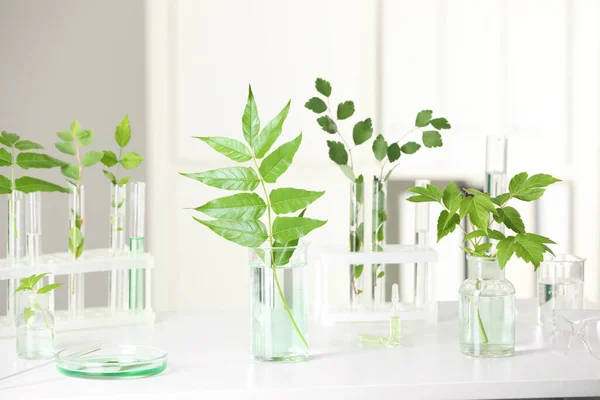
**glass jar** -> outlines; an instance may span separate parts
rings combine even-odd
[[[585,259],[571,255],[558,255],[555,257],[549,256],[544,259],[537,271],[538,293],[538,321],[542,326],[549,322],[552,326],[553,316],[553,310],[558,309],[583,309],[584,267]]]
[[[32,360],[50,358],[54,356],[54,316],[49,306],[52,293],[36,294],[30,291],[23,291],[16,294],[17,298],[18,315],[16,321],[16,345],[17,353],[20,358]]]
[[[250,249],[250,280],[251,350],[253,358],[260,361],[279,361],[288,362],[303,361],[308,358],[308,345],[306,339],[308,324],[308,313],[306,283],[307,245],[303,244],[298,246],[278,247],[264,247]]]
[[[514,355],[515,343],[515,289],[511,282],[505,279],[505,272],[501,269],[496,258],[483,258],[467,256],[468,266],[468,279],[464,281],[459,290],[459,338],[461,352],[467,356],[480,357],[505,357]]]

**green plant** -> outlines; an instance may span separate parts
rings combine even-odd
[[[115,152],[109,150],[105,150],[101,161],[108,169],[116,166],[116,170],[115,174],[106,169],[103,170],[104,175],[108,178],[113,185],[124,185],[132,178],[128,176],[120,178],[120,168],[122,167],[126,170],[130,170],[138,167],[143,160],[140,154],[133,152],[127,152],[123,153],[131,138],[131,128],[128,115],[125,115],[121,122],[117,125],[115,133],[115,140],[119,148],[117,157]]]
[[[19,135],[2,131],[0,138],[0,145],[6,146],[0,149],[0,167],[10,167],[10,178],[0,175],[0,194],[9,194],[14,191],[18,191],[26,193],[41,192],[57,192],[68,193],[70,189],[43,180],[27,176],[16,178],[16,166],[20,167],[26,170],[32,168],[42,169],[59,167],[65,164],[65,163],[55,158],[40,152],[44,147],[37,143],[27,140],[22,140]]]
[[[94,134],[92,130],[82,130],[79,122],[76,120],[71,123],[69,131],[61,131],[56,134],[62,140],[55,144],[56,148],[61,152],[75,157],[75,163],[64,163],[61,167],[61,172],[71,186],[71,191],[75,192],[76,202],[82,202],[81,190],[82,186],[83,170],[84,167],[90,167],[98,163],[104,157],[104,152],[100,151],[89,151],[82,155],[82,147],[92,145]],[[72,204],[71,214],[75,222],[70,230],[69,237],[69,251],[74,255],[76,259],[80,257],[84,249],[84,237],[82,233],[82,229],[84,222],[83,217],[80,213],[83,208],[83,204]]]
[[[464,241],[468,244],[461,248],[471,256],[480,257],[496,258],[502,270],[513,255],[538,268],[545,253],[554,254],[548,245],[555,243],[549,238],[526,231],[525,225],[518,211],[507,203],[514,199],[526,202],[538,200],[544,193],[548,186],[561,180],[546,174],[538,174],[529,176],[525,171],[516,175],[510,180],[508,192],[492,198],[488,194],[475,189],[467,189],[461,190],[453,183],[448,184],[444,190],[430,184],[425,187],[413,187],[408,191],[416,194],[406,200],[413,202],[438,202],[443,208],[437,220],[437,241],[451,233],[458,227],[465,233]],[[477,309],[477,316],[484,343],[487,343],[487,337]],[[515,234],[508,235],[495,228],[494,223],[507,228]],[[470,232],[465,229],[461,223],[465,220]],[[477,280],[476,287],[482,282]]]
[[[36,313],[35,309],[39,310],[43,317],[46,328],[50,329],[46,312],[35,299],[35,295],[48,293],[62,286],[62,283],[55,283],[46,285],[36,290],[35,289],[36,284],[48,274],[46,273],[36,275],[34,274],[20,281],[20,286],[15,290],[13,294],[23,291],[30,291],[33,295],[33,301],[30,301],[30,306],[24,309],[24,320],[27,325],[30,318]],[[54,332],[51,328],[52,336],[54,338]]]
[[[393,171],[398,165],[402,154],[410,155],[416,153],[422,146],[415,141],[402,141],[410,135],[416,132],[421,132],[423,146],[429,148],[441,147],[443,144],[440,130],[450,129],[451,125],[446,118],[441,117],[433,118],[432,110],[421,110],[415,118],[415,126],[397,140],[387,139],[382,134],[378,134],[372,145],[372,150],[375,158],[379,165],[379,175],[374,177],[374,183],[372,217],[372,229],[371,234],[373,251],[382,251],[385,243],[385,222],[387,218],[385,206],[385,184],[389,179]],[[332,90],[330,82],[318,77],[315,82],[315,87],[318,93],[325,97],[312,97],[305,104],[306,108],[321,116],[317,118],[317,122],[324,131],[332,135],[337,135],[341,141],[333,140],[328,140],[329,158],[339,166],[346,177],[356,184],[362,184],[363,179],[362,175],[356,176],[352,152],[356,147],[368,142],[373,136],[373,126],[371,118],[367,118],[354,124],[352,131],[353,147],[339,130],[341,122],[353,116],[355,112],[354,102],[350,100],[338,104],[335,118],[332,112],[330,101]],[[359,251],[363,248],[364,240],[364,229],[351,227],[350,246],[351,251]],[[353,286],[356,295],[362,291],[356,289],[355,281],[363,274],[363,265],[352,266]],[[372,271],[374,283],[384,275],[384,271],[378,271],[380,265],[374,265]],[[357,199],[351,199],[351,210],[355,209]]]
[[[224,137],[197,137],[221,154],[238,163],[250,163],[250,166],[237,166],[196,173],[181,173],[185,176],[213,187],[240,192],[236,194],[213,200],[195,209],[215,219],[210,220],[194,219],[225,239],[246,247],[256,248],[267,242],[270,248],[282,248],[281,252],[270,252],[271,256],[269,263],[273,269],[273,275],[280,298],[296,331],[306,345],[306,340],[298,328],[284,297],[275,269],[286,264],[299,240],[313,230],[324,225],[326,221],[303,217],[306,207],[323,195],[324,191],[310,191],[293,188],[279,188],[268,191],[267,184],[276,183],[277,179],[289,168],[302,140],[301,133],[293,140],[283,144],[267,155],[272,146],[280,136],[290,107],[290,101],[277,116],[261,129],[257,106],[250,86],[248,98],[242,119],[242,129],[247,145],[237,140]],[[262,190],[263,197],[254,192],[259,186]],[[267,226],[260,220],[266,212]],[[300,211],[299,216],[286,216]],[[257,249],[257,254],[264,256],[264,252]]]

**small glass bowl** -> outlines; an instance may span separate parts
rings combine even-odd
[[[167,353],[160,349],[148,346],[126,345],[120,345],[116,346],[110,346],[83,356],[61,360],[59,359],[57,365],[57,369],[63,374],[71,377],[75,377],[97,379],[127,379],[151,376],[158,374],[165,370],[167,365]]]

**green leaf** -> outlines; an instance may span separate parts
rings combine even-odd
[[[298,246],[299,240],[297,239],[284,244],[278,242],[274,242],[273,246],[274,250],[274,264],[277,266],[283,266],[288,264],[295,250],[295,247]],[[306,209],[304,209],[299,213],[298,217],[303,217],[305,213]]]
[[[348,161],[348,154],[344,146],[341,142],[328,140],[327,144],[329,148],[329,158],[336,163],[340,165],[346,165]]]
[[[273,211],[277,214],[283,214],[292,213],[305,208],[319,198],[326,192],[322,191],[310,191],[301,189],[289,188],[279,188],[271,191],[269,198]]]
[[[119,184],[120,186],[124,185],[130,181],[131,177],[126,177],[122,178],[119,182]]]
[[[129,119],[127,113],[121,121],[117,126],[115,132],[115,140],[119,147],[123,148],[123,147],[127,146],[130,140],[131,136],[131,128]]]
[[[475,246],[473,252],[483,256],[484,255],[486,255],[486,252],[490,250],[493,246],[493,244],[488,242],[487,243],[483,243]]]
[[[355,265],[354,268],[354,275],[355,279],[359,279],[362,274],[364,269],[364,265],[360,264],[362,265]]]
[[[267,207],[263,199],[255,193],[239,193],[229,196],[220,198],[210,201],[203,205],[195,209],[207,215],[218,219],[237,220],[258,220],[264,213]]]
[[[139,154],[135,152],[128,152],[126,153],[125,153],[120,161],[120,164],[126,169],[132,169],[138,167],[139,165],[143,160],[143,159],[140,154]]]
[[[401,150],[399,145],[397,144],[399,143],[392,143],[387,149],[387,156],[390,163],[392,163],[399,159],[401,154]]]
[[[24,176],[16,179],[15,182],[15,190],[25,193],[42,192],[52,192],[69,193],[70,191],[68,188],[57,185],[53,183],[42,180],[36,178]]]
[[[272,120],[263,128],[261,132],[252,143],[252,146],[255,152],[255,156],[260,159],[268,152],[273,144],[281,134],[283,126],[289,112],[291,101],[289,101],[276,117]]]
[[[119,162],[115,153],[111,151],[105,151],[103,152],[103,156],[101,160],[102,164],[106,166],[107,167],[111,167],[117,164]]]
[[[460,216],[461,220],[468,213],[471,223],[481,230],[487,233],[489,222],[489,212],[496,213],[494,205],[488,197],[483,195],[474,195],[476,196],[467,197],[461,200],[460,209]]]
[[[34,288],[37,283],[45,277],[49,273],[41,273],[43,274],[34,275],[36,274],[29,276],[31,277],[26,278],[28,283],[32,289]],[[23,283],[23,280],[21,280],[21,283]]]
[[[421,145],[415,142],[407,142],[400,148],[403,153],[408,154],[413,154],[417,152],[421,147]]]
[[[46,285],[37,290],[37,294],[42,294],[47,293],[58,288],[62,286],[62,283],[56,283],[52,284]]]
[[[533,201],[539,199],[544,193],[546,187],[556,182],[560,182],[560,180],[547,174],[537,174],[530,177],[529,178],[527,172],[522,172],[522,173],[515,175],[511,180],[509,184],[509,191],[511,196],[523,201]]]
[[[44,154],[24,152],[20,152],[17,157],[17,163],[20,167],[25,169],[34,168],[50,168],[59,167],[65,165],[65,162]]]
[[[487,237],[488,235],[489,234],[481,230],[476,230],[467,234],[464,238],[463,242],[469,241],[475,238],[482,237]]]
[[[353,138],[355,145],[359,145],[367,141],[371,138],[373,131],[372,123],[371,118],[367,118],[366,120],[357,122],[354,126],[353,131]]]
[[[79,122],[78,120],[74,120],[71,124],[70,129],[71,134],[74,135],[75,135],[81,131],[81,127]]]
[[[246,141],[253,149],[254,147],[254,141],[258,135],[260,130],[260,121],[258,113],[257,105],[254,98],[251,87],[249,84],[248,93],[248,97],[244,112],[242,118],[242,124],[243,134]]]
[[[508,206],[503,208],[498,208],[496,211],[499,216],[495,217],[496,222],[503,223],[507,227],[513,231],[517,233],[525,233],[525,227],[522,219],[518,211],[512,207]]]
[[[4,143],[8,143],[7,146],[9,147],[13,147],[17,141],[18,142],[20,140],[20,136],[16,134],[3,131],[2,130],[1,137],[4,139]]]
[[[27,140],[21,140],[16,143],[14,147],[19,150],[23,151],[26,150],[39,149],[43,150],[44,148],[43,146],[35,142]]]
[[[78,181],[80,177],[79,170],[78,166],[71,164],[66,164],[61,167],[61,172],[65,177],[73,179],[77,181]]]
[[[83,156],[82,162],[82,166],[85,167],[89,167],[94,165],[102,160],[104,153],[103,151],[91,151],[87,153]],[[130,169],[126,167],[123,161],[124,160],[125,160],[127,155],[130,154],[137,154],[135,153],[126,153],[121,163],[125,168]]]
[[[321,78],[317,78],[315,83],[315,87],[318,92],[327,97],[331,95],[332,90],[331,86],[329,82]]]
[[[70,231],[69,240],[69,250],[77,259],[83,253],[84,238],[79,227],[72,227]]]
[[[8,194],[12,193],[12,185],[11,180],[4,176],[0,175],[0,194]]]
[[[382,271],[378,273],[377,276],[378,279],[382,278],[385,274],[385,273],[386,272]]]
[[[413,196],[407,199],[408,201],[413,202],[441,202],[443,194],[441,190],[437,187],[433,185],[429,184],[425,187],[417,186],[409,189],[408,191],[412,193],[416,193],[418,196]]]
[[[263,160],[259,168],[259,171],[265,182],[270,183],[275,183],[278,178],[288,169],[302,141],[302,134],[299,134],[295,139],[282,145],[276,149]]]
[[[436,119],[432,119],[428,122],[435,128],[438,129],[451,129],[451,125],[450,124],[447,120],[446,118],[434,118]]]
[[[430,148],[438,147],[442,147],[443,144],[441,136],[439,132],[437,131],[432,130],[430,131],[424,131],[422,135],[422,140],[425,147]]]
[[[11,153],[6,150],[7,149],[1,148],[0,149],[0,166],[11,166],[13,161]]]
[[[26,307],[23,312],[25,325],[26,324],[28,324],[29,319],[34,316],[36,312],[35,311],[33,308],[27,307]]]
[[[103,174],[110,180],[113,185],[115,185],[117,184],[117,180],[114,174],[106,170],[103,170]]]
[[[498,240],[502,240],[506,238],[504,234],[501,232],[496,230],[490,229],[488,229],[488,235],[491,239]]]
[[[345,164],[338,164],[345,176],[353,182],[355,182],[356,178],[354,173],[352,169],[349,165]]]
[[[64,141],[71,142],[74,140],[72,135],[70,132],[66,131],[60,131],[62,132],[58,132],[57,135],[60,139]]]
[[[430,110],[421,110],[417,115],[415,122],[415,126],[420,127],[424,127],[428,125],[429,124],[432,117],[432,111]]]
[[[453,232],[460,223],[459,215],[455,213],[451,214],[446,210],[443,210],[440,214],[438,219],[437,226],[437,239],[438,243],[443,237]]]
[[[215,187],[228,190],[249,191],[254,191],[259,184],[260,180],[253,169],[248,167],[230,167],[228,168],[223,168],[197,173],[192,173],[188,174],[182,173],[182,175],[201,182],[209,186]]]
[[[353,102],[351,101],[348,101],[341,103],[338,105],[337,112],[337,118],[338,120],[342,120],[346,119],[350,117],[354,114],[355,110],[355,107]]]
[[[379,134],[374,141],[372,147],[372,149],[376,159],[379,161],[381,161],[386,157],[388,149],[388,145],[387,142],[383,136],[383,135]],[[399,147],[398,149],[398,154],[400,154]]]
[[[463,197],[461,192],[457,185],[452,182],[445,187],[442,197],[442,200],[445,207],[450,210],[451,214],[455,212],[460,208],[460,204]]]
[[[337,125],[329,116],[325,115],[318,118],[317,121],[324,131],[329,133],[334,135],[337,131]]]
[[[491,199],[493,203],[499,206],[501,206],[507,202],[511,197],[512,196],[508,193],[506,193],[504,194],[499,195],[496,197]]]
[[[220,236],[239,245],[247,247],[258,247],[261,245],[267,240],[268,236],[267,230],[264,224],[260,221],[213,220],[213,221],[202,220],[195,218],[195,220],[204,225]]]
[[[547,238],[538,235],[526,233],[519,233],[514,239],[514,251],[517,256],[528,263],[532,263],[536,270],[543,259],[543,254],[547,252],[552,253],[551,250],[543,243],[555,243]]]
[[[308,100],[305,104],[305,108],[306,108],[318,114],[325,112],[327,110],[327,106],[325,102],[321,99],[317,97],[312,97],[312,98]]]
[[[76,150],[74,145],[73,142],[57,142],[56,144],[55,142],[55,147],[61,152],[65,154],[72,155],[76,155]]]
[[[301,217],[284,217],[278,216],[273,223],[273,236],[276,241],[280,243],[286,243],[305,236],[313,230],[324,225],[327,222],[319,220]]]
[[[249,149],[241,142],[234,139],[223,137],[194,137],[201,140],[206,143],[218,152],[224,155],[233,161],[242,162],[246,162],[252,159],[252,156]]]
[[[85,130],[77,133],[76,132],[76,136],[78,139],[78,143],[82,146],[87,146],[92,144],[94,138],[94,134],[92,130]]]
[[[509,236],[504,239],[499,241],[496,246],[497,252],[496,256],[501,269],[504,269],[507,263],[515,252],[514,240],[514,236]]]

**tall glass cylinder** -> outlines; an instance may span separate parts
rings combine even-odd
[[[350,252],[361,252],[364,248],[364,179],[361,174],[351,186],[350,191],[350,224],[349,228],[350,232]],[[365,306],[368,299],[364,293],[365,287],[365,276],[364,265],[350,265],[349,278],[349,290],[350,308],[354,309]]]
[[[372,197],[372,209],[371,230],[372,252],[380,252],[384,251],[386,242],[385,237],[387,214],[386,202],[387,192],[387,182],[379,180],[376,176],[373,180]],[[382,307],[385,303],[385,264],[373,264],[371,267],[371,296],[374,308]]]
[[[507,138],[502,136],[486,136],[486,163],[485,192],[489,193],[492,198],[507,192]],[[504,233],[504,225],[493,222],[492,228]]]
[[[464,281],[459,290],[459,337],[461,353],[474,357],[502,357],[513,356],[515,349],[515,289],[511,282],[505,279],[505,272],[500,267],[496,258],[473,257],[468,256],[468,279]]]
[[[26,215],[27,239],[27,253],[30,264],[34,264],[38,262],[42,254],[42,233],[41,212],[42,192],[27,193],[27,211]]]
[[[110,251],[113,257],[124,254],[125,249],[125,229],[127,205],[126,200],[126,194],[127,190],[126,185],[111,184],[110,205],[110,221],[109,244]],[[112,312],[127,311],[129,307],[128,294],[128,276],[129,272],[126,270],[115,270],[110,272],[109,296]]]
[[[307,282],[306,274],[307,268],[307,244],[296,246],[274,248],[268,247],[250,249],[250,302],[251,324],[251,349],[253,358],[260,361],[275,361],[290,362],[303,361],[308,358],[308,344],[306,340],[308,325]]]
[[[25,238],[25,204],[24,195],[22,192],[14,191],[7,196],[8,201],[7,242],[7,258],[9,265],[14,266],[23,261],[26,253]],[[16,317],[16,306],[13,294],[19,283],[15,278],[8,281],[7,300],[8,315],[12,318]]]
[[[133,258],[144,254],[145,226],[145,183],[141,182],[132,182],[128,184],[129,188],[129,227],[128,225],[130,254]],[[137,311],[144,309],[145,287],[145,279],[150,279],[145,274],[145,269],[134,269],[129,271],[129,297],[129,309]]]
[[[543,261],[537,271],[538,291],[538,322],[543,325],[548,325],[548,330],[552,329],[553,314],[553,310],[558,309],[583,309],[584,269],[585,259],[571,255],[557,255],[556,257],[550,256]]]
[[[422,306],[430,301],[430,297],[432,293],[430,293],[430,263],[416,263],[414,277],[414,305],[418,307]],[[426,202],[415,203],[415,243],[418,248],[427,248],[429,243],[429,225],[430,203]],[[425,187],[431,182],[428,180],[417,180],[414,186]]]
[[[69,247],[69,251],[74,260],[80,259],[84,251],[85,239],[85,211],[84,207],[85,203],[84,190],[84,185],[72,185],[69,195],[69,239],[68,243]],[[79,318],[83,316],[84,302],[84,273],[74,273],[69,276],[69,285],[68,308],[70,318]]]

